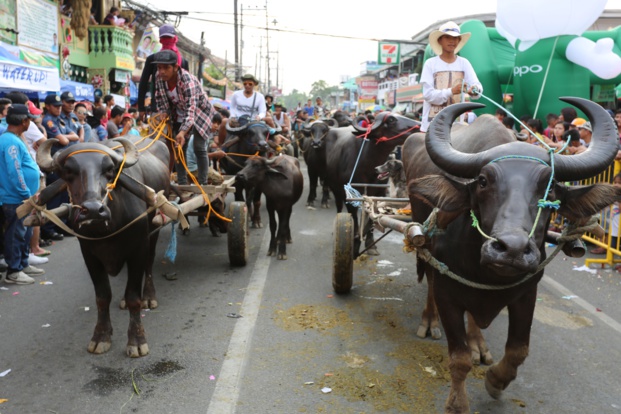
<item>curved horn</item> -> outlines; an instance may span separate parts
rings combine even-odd
[[[357,131],[360,133],[366,133],[367,131],[367,129],[360,126],[359,123],[359,122],[363,121],[363,120],[368,122],[368,120],[365,116],[359,115],[354,119],[354,121],[352,124],[352,125],[355,129]]]
[[[592,126],[592,140],[586,152],[575,155],[555,155],[555,178],[559,181],[575,181],[589,178],[598,174],[608,167],[614,159],[619,148],[619,138],[614,121],[606,111],[599,105],[586,99],[573,97],[562,97],[561,100],[575,106],[583,112],[590,121]]]
[[[309,132],[311,128],[312,123],[307,122],[303,124],[302,128],[305,132]]]
[[[332,118],[325,118],[327,119],[322,119],[323,122],[329,126],[334,128],[338,127],[338,122],[336,119]]]
[[[122,144],[126,155],[124,167],[130,167],[137,163],[139,158],[139,153],[137,147],[129,140],[125,138],[116,138],[112,140],[118,142]]]
[[[230,118],[225,125],[226,130],[232,133],[241,131],[247,128],[248,126],[248,124],[235,128],[230,126]]]
[[[57,169],[58,165],[55,160],[51,155],[51,150],[52,146],[59,142],[57,139],[52,138],[43,142],[39,147],[36,154],[36,161],[42,171],[47,172],[51,172]]]
[[[269,159],[264,159],[266,165],[270,166],[275,163],[275,162],[279,157],[278,155],[277,157],[273,157]]]
[[[474,103],[457,103],[449,106],[443,109],[433,120],[430,125],[425,138],[426,148],[431,159],[437,166],[450,174],[463,178],[472,178],[479,172],[487,157],[485,155],[486,151],[473,154],[463,153],[453,148],[450,139],[450,133],[451,127],[455,119],[464,112],[485,107],[485,105]]]

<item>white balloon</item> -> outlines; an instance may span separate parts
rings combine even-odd
[[[497,14],[495,26],[504,37],[515,46],[516,40],[521,40],[519,50],[524,51],[539,40],[560,35],[580,35],[588,29],[601,15],[608,0],[497,0]]]

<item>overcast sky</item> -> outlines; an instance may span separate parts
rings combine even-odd
[[[482,13],[495,12],[497,0],[478,0],[474,1],[454,0],[394,0],[386,2],[362,2],[329,0],[314,0],[309,2],[286,0],[238,0],[238,13],[243,8],[243,47],[242,63],[245,68],[244,72],[250,72],[264,80],[268,79],[265,68],[266,54],[266,18],[265,7],[267,3],[267,20],[270,24],[270,29],[275,28],[283,31],[269,30],[270,79],[273,86],[277,80],[285,95],[295,89],[308,93],[313,82],[324,79],[330,86],[339,84],[343,75],[358,76],[362,62],[377,60],[377,43],[374,39],[401,39],[408,40],[414,35],[435,22],[456,17]],[[205,33],[205,44],[216,55],[234,62],[235,52],[233,17],[234,0],[196,2],[188,0],[137,0],[158,10],[191,12],[188,16],[182,18],[178,30],[196,43],[200,43],[201,31]],[[609,0],[605,9],[621,9],[621,0]],[[571,1],[584,4],[585,0],[552,0],[560,3],[562,7],[571,7]],[[302,34],[293,32],[324,34],[329,36]],[[260,69],[254,66],[260,59],[262,63]]]

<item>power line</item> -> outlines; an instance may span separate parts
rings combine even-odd
[[[372,42],[380,41],[380,39],[374,38],[365,38],[352,36],[340,35],[329,34],[323,33],[309,32],[291,29],[270,28],[271,31],[282,33],[292,33],[305,35],[320,36],[333,38],[337,38],[355,40],[374,41]],[[188,16],[184,16],[184,18],[199,21],[218,24],[228,25],[230,26],[234,24],[234,23],[207,19],[195,17]],[[244,27],[247,27],[264,30],[265,28],[264,26],[260,26],[244,25]]]

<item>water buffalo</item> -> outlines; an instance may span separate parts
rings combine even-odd
[[[220,161],[222,167],[228,175],[234,175],[243,169],[248,157],[254,155],[263,155],[268,151],[269,147],[268,141],[271,135],[279,131],[272,132],[272,128],[263,122],[249,122],[243,125],[235,127],[231,126],[229,121],[227,121],[226,128],[228,135],[221,147],[228,155]],[[260,213],[260,199],[261,193],[250,186],[245,188],[246,192],[246,202],[248,206],[248,211],[251,218],[252,227],[257,228],[262,228]],[[236,190],[235,195],[235,201],[244,201],[244,186],[240,183],[235,182]]]
[[[425,269],[448,343],[449,367],[452,383],[445,407],[445,413],[465,413],[470,411],[464,380],[476,359],[492,360],[479,329],[487,328],[503,308],[507,307],[509,316],[508,335],[503,358],[487,370],[485,383],[488,394],[497,399],[516,376],[518,368],[528,355],[530,335],[537,293],[537,285],[543,275],[543,262],[546,257],[544,238],[550,221],[551,207],[559,207],[558,212],[572,221],[581,221],[621,198],[621,191],[608,184],[568,187],[563,182],[582,180],[598,174],[611,164],[617,152],[619,139],[614,121],[599,105],[580,98],[562,98],[567,102],[576,106],[586,114],[593,126],[593,139],[588,150],[580,155],[554,155],[554,172],[550,153],[538,146],[516,141],[501,124],[489,117],[481,117],[471,125],[451,133],[451,124],[462,112],[483,107],[479,104],[466,103],[449,106],[436,116],[424,138],[421,133],[409,137],[403,148],[403,158],[407,174],[413,220],[423,223],[430,206],[439,208],[438,225],[445,233],[431,236],[425,247],[452,272]],[[477,218],[481,231],[474,227],[471,214]],[[464,313],[468,313],[468,329],[464,321]]]
[[[302,130],[305,137],[302,148],[304,159],[307,166],[307,171],[309,179],[309,193],[306,206],[314,210],[314,203],[317,196],[316,191],[318,181],[322,184],[323,190],[321,204],[322,208],[328,208],[329,188],[325,183],[326,169],[326,158],[325,143],[324,139],[328,133],[331,127],[337,127],[338,123],[335,119],[331,118],[330,119],[318,120],[305,125]]]
[[[296,158],[285,155],[281,155],[268,160],[262,157],[254,157],[248,160],[245,167],[236,176],[236,181],[248,185],[256,186],[266,197],[266,205],[269,215],[269,222],[271,234],[270,246],[267,256],[277,255],[279,260],[287,260],[286,243],[292,242],[289,224],[293,205],[300,199],[303,189],[303,176],[300,170],[299,162]],[[279,214],[277,223],[275,213]]]
[[[78,235],[81,251],[95,289],[98,317],[94,332],[88,347],[89,352],[99,354],[107,352],[111,345],[112,328],[109,311],[111,299],[111,290],[108,275],[117,276],[126,263],[128,276],[124,298],[130,316],[126,354],[131,357],[140,357],[148,354],[149,350],[140,314],[141,306],[152,308],[157,306],[152,276],[152,269],[158,235],[151,223],[154,213],[140,217],[147,209],[147,203],[118,184],[108,195],[107,185],[114,182],[122,163],[123,178],[147,185],[156,191],[163,190],[167,197],[169,189],[169,175],[168,171],[169,153],[166,145],[157,140],[146,150],[140,153],[130,139],[121,138],[107,141],[106,145],[97,143],[80,143],[58,152],[52,158],[49,152],[56,139],[47,140],[37,152],[37,161],[43,171],[55,171],[67,184],[73,208],[67,223]],[[129,227],[115,234],[135,219],[139,219]],[[144,148],[151,140],[143,143]],[[144,276],[144,288],[141,295]]]
[[[325,138],[327,160],[326,181],[334,195],[337,212],[341,212],[346,198],[345,185],[349,183],[361,183],[374,184],[378,182],[375,167],[384,163],[395,147],[402,144],[410,133],[420,127],[420,123],[409,118],[388,112],[381,112],[376,118],[373,124],[367,129],[361,127],[354,123],[352,128],[339,128],[331,129]],[[358,256],[361,243],[358,228],[357,208],[347,202],[346,208],[353,218],[354,224],[354,255]],[[376,250],[370,247],[374,244],[373,235],[373,229],[370,223],[363,223],[365,227],[365,243],[369,254],[377,254]],[[367,195],[383,196],[385,192],[383,188],[367,188]],[[362,193],[364,188],[357,188]]]
[[[329,119],[333,119],[337,122],[338,126],[339,127],[343,127],[351,125],[353,121],[350,116],[347,112],[340,110],[336,110]]]

